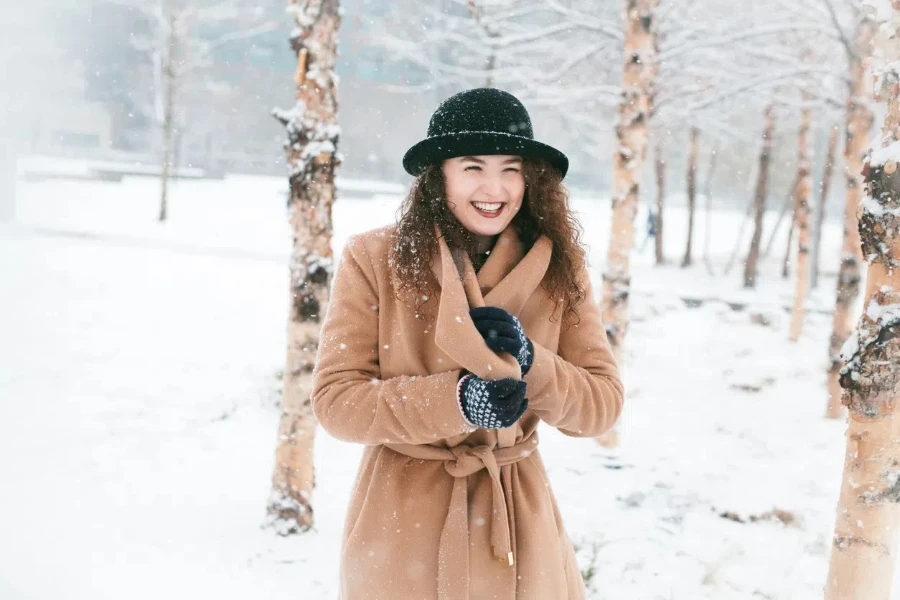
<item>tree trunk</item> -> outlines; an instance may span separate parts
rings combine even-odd
[[[792,247],[797,215],[796,210],[796,205],[791,212],[790,228],[789,228],[787,241],[785,249],[785,253],[782,264],[782,270],[781,274],[782,278],[787,279],[790,273],[790,255]],[[796,204],[796,193],[793,197],[794,204]]]
[[[692,126],[690,134],[689,157],[687,179],[688,217],[688,232],[685,253],[681,266],[683,268],[692,265],[692,246],[696,198],[696,178],[699,130]]]
[[[468,0],[467,3],[469,14],[482,31],[485,36],[490,39],[500,38],[501,32],[490,26],[483,21],[484,11],[484,6],[479,2],[475,0]],[[484,87],[489,88],[494,87],[494,79],[496,67],[496,52],[492,46],[485,62],[485,72]]]
[[[337,34],[340,23],[339,0],[324,0],[320,3],[308,5],[300,0],[291,0],[290,8],[296,19],[297,32],[291,38],[292,47],[297,54],[296,87],[297,105],[289,111],[275,111],[275,116],[285,125],[288,135],[286,149],[290,175],[290,222],[293,233],[293,247],[290,268],[290,300],[287,355],[283,397],[272,489],[268,507],[269,523],[281,536],[306,531],[313,524],[312,493],[314,485],[313,452],[315,421],[311,403],[311,380],[323,317],[327,306],[333,269],[332,238],[332,209],[335,198],[335,172],[338,165],[337,149],[339,140],[337,86],[334,68],[337,55]]]
[[[714,275],[710,253],[712,225],[712,199],[711,192],[713,177],[717,163],[717,158],[719,147],[718,142],[710,155],[710,160],[705,181],[703,193],[705,201],[705,215],[704,242],[703,259],[709,275]]]
[[[794,221],[796,225],[797,237],[796,281],[795,296],[789,338],[791,342],[797,342],[802,330],[805,315],[805,307],[809,289],[809,277],[810,273],[809,262],[810,230],[810,197],[812,186],[812,174],[809,144],[809,134],[812,116],[812,108],[804,108],[801,112],[800,128],[798,138],[798,186],[796,192]]]
[[[614,161],[611,231],[606,271],[603,276],[603,318],[614,354],[620,365],[623,357],[622,351],[628,322],[628,302],[630,290],[630,254],[634,241],[634,219],[638,206],[640,181],[648,143],[649,122],[652,112],[652,93],[657,70],[656,59],[657,49],[655,11],[658,0],[625,0],[626,26],[624,50],[623,87],[616,129],[617,142]],[[600,443],[615,444],[617,433],[613,428]]]
[[[657,189],[657,211],[656,216],[655,246],[656,264],[661,265],[665,263],[663,243],[663,215],[664,199],[665,177],[665,165],[662,148],[662,144],[660,141],[655,148],[655,165]]]
[[[775,224],[762,256],[765,260],[770,255],[778,231],[784,218],[790,210],[793,219],[793,217],[794,196],[798,183],[795,177],[782,204],[782,206]],[[789,232],[789,238],[792,237],[792,232]],[[793,221],[792,219],[791,224],[791,229],[793,226]]]
[[[0,141],[0,223],[11,222],[15,220],[16,214],[17,157],[18,140],[15,135],[11,135]]]
[[[827,377],[828,399],[826,413],[827,418],[840,418],[844,412],[840,403],[841,393],[839,382],[839,373],[841,365],[840,350],[850,334],[853,319],[852,308],[858,296],[862,273],[863,258],[859,236],[857,215],[862,187],[862,163],[874,117],[869,107],[870,83],[868,71],[861,58],[868,55],[873,33],[873,24],[869,19],[862,19],[856,31],[856,47],[858,55],[850,57],[850,87],[846,107],[845,140],[844,145],[846,198],[845,205],[842,252],[836,287],[836,301],[829,347],[829,367]]]
[[[846,347],[839,383],[844,389],[842,403],[849,407],[846,455],[825,595],[825,600],[888,600],[891,596],[897,553],[898,503],[900,499],[900,417],[897,413],[900,399],[900,232],[900,174],[897,163],[898,151],[891,149],[868,157],[863,169],[866,196],[860,213],[859,230],[864,255],[869,263],[866,285],[866,307],[859,321],[854,342]],[[900,139],[900,91],[896,83],[899,74],[894,63],[888,63],[888,70],[875,65],[875,89],[887,97],[888,107],[881,138],[882,148],[897,144]],[[896,37],[885,40],[885,45],[896,46]],[[894,23],[900,16],[900,10],[893,9]],[[898,28],[894,24],[888,31],[896,36]],[[882,26],[878,36],[885,35],[886,26]]]
[[[176,33],[176,11],[171,0],[167,4],[167,27],[166,49],[163,54],[162,63],[161,83],[165,86],[164,95],[162,130],[161,194],[160,201],[160,210],[158,220],[163,223],[167,220],[168,206],[168,184],[170,175],[176,83],[176,50],[177,44]]]
[[[763,139],[760,153],[758,175],[754,199],[754,230],[745,264],[744,277],[744,288],[755,288],[759,254],[766,204],[769,165],[770,165],[774,134],[775,116],[774,106],[770,105],[765,110],[764,118]]]
[[[827,199],[832,177],[835,156],[837,144],[838,127],[832,127],[829,134],[828,144],[816,214],[816,224],[811,255],[811,286],[814,290],[818,285],[819,272],[819,261],[822,232],[825,216]]]
[[[740,247],[740,243],[743,238],[744,231],[753,211],[754,203],[752,197],[747,202],[742,220],[735,241],[733,248],[725,267],[724,274],[728,275],[732,268],[739,252]]]

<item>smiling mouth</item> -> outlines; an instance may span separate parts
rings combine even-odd
[[[505,203],[471,202],[476,211],[485,216],[493,216],[499,214],[507,203]]]

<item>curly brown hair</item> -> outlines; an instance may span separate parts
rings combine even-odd
[[[551,260],[542,285],[552,299],[565,301],[562,317],[576,316],[575,308],[587,296],[580,277],[586,263],[586,253],[581,241],[583,230],[568,207],[568,190],[563,186],[561,174],[545,160],[527,157],[523,159],[523,173],[526,187],[522,207],[511,222],[525,246],[526,253],[543,233],[553,244]],[[476,239],[452,213],[445,197],[445,179],[441,165],[431,165],[417,177],[397,214],[397,226],[390,244],[389,264],[399,288],[416,294],[415,307],[417,312],[428,314],[423,309],[435,291],[437,282],[430,268],[432,259],[439,249],[434,225],[438,224],[448,247],[464,249],[471,257],[475,256]]]

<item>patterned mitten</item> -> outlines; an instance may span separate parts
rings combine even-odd
[[[506,378],[498,380],[485,380],[471,373],[467,373],[459,380],[457,395],[460,408],[467,422],[472,425],[489,429],[498,429],[512,426],[522,415],[529,405],[526,396],[527,382],[513,378]]]

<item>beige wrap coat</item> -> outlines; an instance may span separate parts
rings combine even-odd
[[[584,584],[538,451],[537,426],[541,420],[571,436],[597,436],[613,426],[623,407],[623,389],[586,271],[581,274],[589,295],[578,308],[579,322],[560,326],[561,308],[541,286],[554,248],[548,237],[541,236],[526,253],[512,224],[501,233],[485,265],[476,273],[466,253],[452,252],[442,237],[431,269],[440,287],[435,320],[421,318],[408,294],[400,298],[387,261],[394,225],[352,236],[344,248],[332,285],[313,374],[312,399],[315,415],[324,429],[337,438],[366,445],[346,519],[341,560],[341,600],[568,600],[585,598]],[[514,426],[500,430],[475,429],[464,421],[455,396],[463,367],[485,379],[522,376],[513,356],[490,351],[468,315],[471,306],[501,306],[520,320],[535,349],[534,363],[525,377],[529,409]]]

